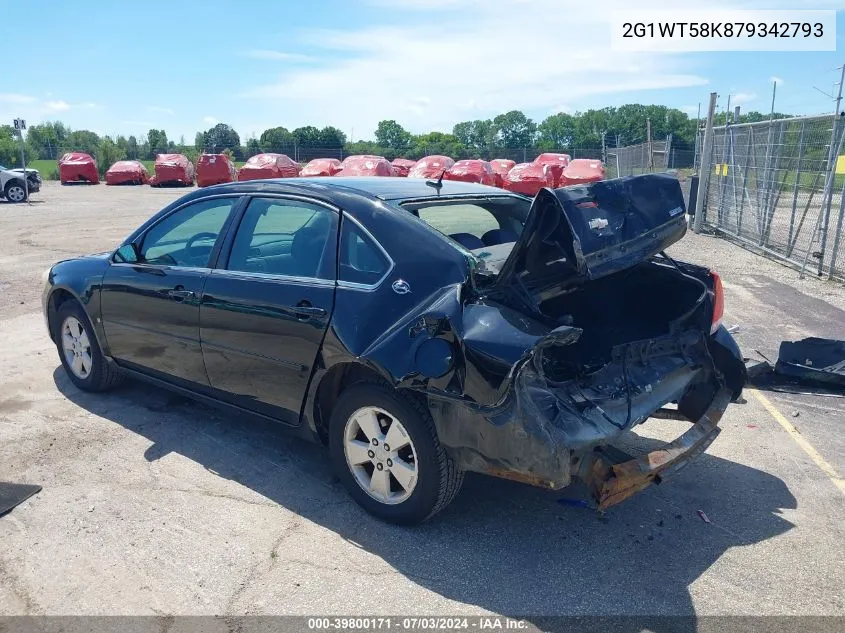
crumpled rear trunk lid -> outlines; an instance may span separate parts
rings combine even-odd
[[[498,272],[496,287],[514,293],[535,306],[542,300],[567,287],[606,276],[639,264],[681,239],[686,231],[685,205],[680,185],[676,177],[666,174],[650,174],[591,183],[554,190],[544,189],[537,194],[520,237]]]

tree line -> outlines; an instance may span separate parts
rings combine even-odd
[[[538,124],[518,109],[489,118],[456,123],[450,133],[436,131],[414,135],[394,120],[379,121],[372,140],[349,141],[344,133],[336,127],[305,126],[290,130],[281,126],[264,130],[260,136],[247,139],[245,143],[230,125],[219,123],[204,131],[197,132],[192,145],[186,144],[184,137],[169,140],[164,129],[153,129],[138,137],[131,135],[101,136],[89,130],[72,130],[62,122],[48,122],[31,126],[27,131],[25,145],[27,160],[57,158],[66,151],[81,151],[95,156],[102,171],[119,159],[153,160],[157,153],[183,153],[193,162],[201,152],[226,152],[237,162],[262,152],[285,153],[295,158],[314,157],[314,151],[325,150],[326,155],[375,154],[391,159],[397,157],[418,158],[424,155],[441,154],[459,158],[494,158],[508,151],[536,152],[554,150],[594,156],[604,147],[624,146],[644,142],[649,120],[653,139],[662,140],[671,134],[674,148],[693,150],[698,121],[680,110],[659,105],[626,104],[622,106],[550,115]],[[0,164],[20,164],[20,150],[15,131],[9,126],[0,126]],[[768,119],[767,115],[753,111],[742,115],[739,122],[753,122]],[[790,115],[776,113],[774,118],[784,118]]]

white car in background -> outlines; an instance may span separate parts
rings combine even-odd
[[[32,169],[26,169],[26,174],[27,184],[24,183],[24,170],[20,168],[11,169],[0,164],[0,198],[4,197],[10,202],[16,203],[26,201],[27,195],[39,191],[42,183],[42,179],[38,170]]]

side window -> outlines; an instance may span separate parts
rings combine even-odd
[[[232,209],[240,198],[216,198],[195,203],[185,207],[167,217],[150,229],[143,238],[141,249],[141,262],[174,266],[201,267],[207,266],[211,251]]]
[[[371,285],[379,282],[389,269],[390,263],[381,250],[354,222],[345,219],[342,226],[339,256],[339,280],[349,282]]]
[[[311,278],[334,279],[337,214],[320,205],[300,201],[268,198],[255,198],[250,202],[235,236],[228,262],[227,269],[233,271],[262,273]]]

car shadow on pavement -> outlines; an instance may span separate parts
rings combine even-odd
[[[705,453],[667,483],[653,488],[601,515],[592,510],[558,501],[576,497],[579,491],[568,489],[553,493],[506,481],[470,474],[456,501],[433,521],[410,529],[390,526],[371,518],[352,501],[331,473],[325,448],[291,437],[271,423],[212,409],[155,387],[129,381],[108,395],[79,392],[58,366],[53,375],[58,389],[69,399],[91,413],[114,422],[152,442],[142,457],[152,462],[169,453],[178,453],[219,476],[236,482],[381,558],[408,579],[446,598],[500,614],[534,618],[553,615],[660,615],[695,616],[689,587],[730,548],[751,545],[788,531],[793,525],[778,514],[783,509],[794,509],[798,503],[783,481],[767,473]],[[649,626],[656,631],[695,631],[695,618],[653,621]],[[631,630],[640,630],[642,622],[631,622]]]

